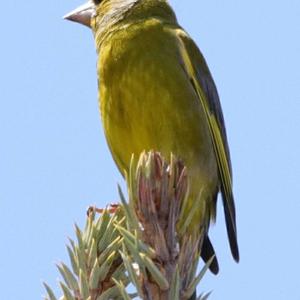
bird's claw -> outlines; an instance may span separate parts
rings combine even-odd
[[[119,208],[119,204],[117,203],[112,203],[107,206],[109,207],[103,208],[98,208],[95,206],[89,206],[87,210],[87,215],[89,216],[93,213],[97,213],[101,214],[105,212],[103,211],[106,211],[111,214],[114,214],[117,210]]]

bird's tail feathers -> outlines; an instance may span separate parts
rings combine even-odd
[[[221,189],[222,194],[225,219],[227,231],[230,247],[232,255],[236,262],[239,262],[239,252],[237,240],[236,224],[235,209],[233,196],[232,192],[229,197],[231,198],[229,202],[226,198],[228,195],[225,196],[225,192]],[[229,208],[228,202],[229,203],[231,203],[231,207]]]
[[[202,247],[201,252],[201,256],[204,262],[207,263],[214,255],[214,257],[209,267],[210,271],[214,274],[218,274],[219,270],[219,266],[217,258],[215,254],[215,251],[211,242],[207,234],[205,238],[204,238]]]

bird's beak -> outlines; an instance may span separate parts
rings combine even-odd
[[[64,16],[63,18],[67,20],[73,21],[84,25],[90,27],[91,27],[91,19],[93,15],[95,12],[95,4],[91,1],[89,1],[89,2],[82,5],[77,8]]]

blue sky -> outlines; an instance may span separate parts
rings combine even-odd
[[[86,206],[93,204],[100,206],[118,200],[116,184],[123,181],[112,160],[104,138],[98,112],[95,62],[96,58],[92,35],[87,28],[62,20],[62,15],[80,4],[80,0],[56,1],[34,1],[6,1],[2,2],[0,66],[1,85],[0,134],[0,235],[1,239],[0,260],[1,299],[40,299],[44,293],[41,283],[44,279],[52,286],[57,286],[58,273],[53,263],[67,260],[65,245],[68,236],[73,235],[73,222],[84,224]],[[226,122],[233,166],[239,240],[241,256],[241,264],[235,264],[230,255],[225,229],[222,208],[219,204],[217,224],[210,230],[220,263],[221,271],[219,276],[206,275],[201,290],[214,290],[210,299],[248,300],[253,299],[300,299],[299,281],[300,223],[299,179],[300,175],[300,87],[300,2],[296,0],[234,1],[173,0],[172,3],[180,22],[196,41],[206,57],[219,90]]]

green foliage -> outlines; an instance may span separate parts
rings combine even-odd
[[[208,262],[197,275],[196,272],[199,259],[199,247],[202,240],[202,236],[196,238],[186,234],[183,238],[178,238],[182,233],[177,232],[176,226],[188,191],[188,186],[186,170],[182,163],[172,156],[169,164],[157,153],[150,152],[142,154],[138,162],[132,159],[130,171],[126,178],[128,186],[128,203],[119,187],[121,205],[113,212],[106,208],[97,218],[95,209],[90,209],[85,228],[82,232],[75,224],[76,242],[70,239],[70,243],[67,247],[71,268],[62,263],[57,266],[62,278],[60,284],[62,292],[61,300],[98,300],[121,299],[129,300],[138,297],[144,299],[189,300],[208,268],[213,258]],[[57,299],[50,287],[44,283],[48,296],[44,299],[51,300]],[[137,293],[129,294],[126,288],[130,282],[135,286]],[[209,293],[196,298],[200,300],[207,300]]]
[[[71,269],[64,263],[57,265],[59,271],[63,279],[60,283],[63,295],[63,299],[70,300],[94,300],[123,299],[116,285],[115,281],[122,282],[126,288],[130,280],[125,273],[125,268],[120,253],[122,245],[122,238],[114,226],[115,222],[121,225],[125,222],[123,212],[120,207],[112,216],[106,209],[96,220],[95,212],[91,211],[87,219],[85,228],[82,232],[75,224],[75,229],[77,241],[70,240],[70,244],[67,248],[71,264]],[[48,295],[46,299],[53,300],[57,299],[49,286],[45,284]]]

